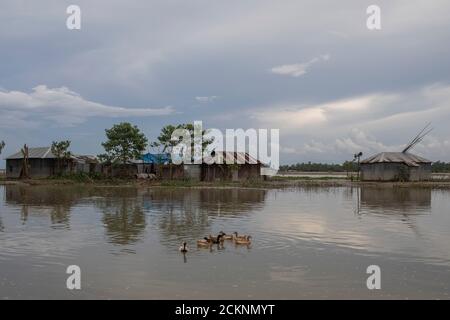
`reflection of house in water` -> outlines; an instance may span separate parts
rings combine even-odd
[[[69,191],[60,186],[44,186],[34,187],[14,185],[7,185],[5,188],[5,198],[8,205],[18,206],[21,207],[21,218],[24,223],[28,220],[29,216],[49,216],[51,221],[52,227],[70,227],[70,210],[80,198],[83,191],[82,188],[71,187]]]
[[[420,237],[420,232],[415,220],[415,216],[429,214],[431,213],[431,188],[387,188],[367,187],[363,186],[360,190],[360,197],[358,194],[358,214],[367,215],[372,215],[385,218],[400,220],[410,228],[416,235]]]
[[[427,188],[387,188],[361,187],[361,209],[378,209],[382,212],[388,209],[389,212],[396,211],[404,212],[406,214],[421,212],[429,212],[431,208],[431,189]]]
[[[181,188],[169,189],[163,188],[147,189],[125,188],[91,188],[71,186],[28,186],[9,185],[5,187],[6,205],[20,207],[21,217],[24,223],[31,218],[50,218],[51,227],[70,227],[70,213],[72,207],[82,204],[100,211],[102,224],[109,242],[118,245],[128,245],[140,241],[149,232],[155,230],[161,233],[163,242],[181,236],[189,238],[196,237],[202,237],[209,233],[217,230],[208,230],[210,218],[228,215],[244,215],[263,207],[267,191],[258,189],[187,189]],[[149,224],[151,230],[146,230]]]

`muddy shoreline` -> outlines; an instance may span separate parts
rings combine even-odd
[[[135,187],[150,188],[154,187],[175,188],[223,188],[227,189],[232,188],[263,188],[270,189],[300,187],[348,187],[367,186],[392,188],[396,187],[403,188],[421,188],[444,189],[450,189],[450,181],[435,181],[413,182],[367,182],[353,181],[345,179],[313,179],[291,178],[287,179],[283,178],[273,178],[268,180],[262,181],[230,182],[209,182],[187,181],[156,181],[136,180],[132,179],[128,180],[102,180],[84,181],[82,182],[69,179],[41,179],[19,180],[0,180],[0,185],[15,185],[38,186],[71,185],[78,185],[100,187]]]

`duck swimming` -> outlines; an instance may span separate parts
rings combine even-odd
[[[197,245],[200,247],[210,247],[212,243],[212,242],[209,238],[205,237],[203,239],[197,240]]]
[[[250,245],[251,243],[251,238],[253,237],[249,236],[244,237],[246,238],[239,238],[235,239],[235,243],[239,245]]]
[[[179,251],[183,253],[184,253],[188,252],[187,243],[185,242],[184,241],[180,247],[179,246]]]
[[[245,240],[250,236],[244,235],[238,235],[238,232],[234,232],[233,234],[235,235],[235,240]]]
[[[223,240],[223,236],[224,235],[220,234],[216,237],[212,237],[214,236],[209,235],[209,240],[210,238],[211,243],[216,244],[218,244],[223,243],[224,239]]]
[[[222,239],[227,240],[232,240],[234,239],[233,234],[229,235],[222,231],[219,233],[222,235]]]

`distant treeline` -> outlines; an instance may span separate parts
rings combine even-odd
[[[448,163],[437,161],[432,164],[432,172],[441,173],[443,173],[450,172],[450,163]]]
[[[346,172],[357,171],[357,163],[348,161],[347,161],[342,164],[337,164],[315,163],[310,162],[304,163],[299,163],[291,165],[284,165],[280,166],[280,171],[291,171],[314,172]]]
[[[291,171],[314,172],[346,172],[357,171],[357,163],[355,162],[347,161],[342,164],[313,163],[312,162],[292,164],[293,165],[284,165],[280,166],[280,171]],[[450,172],[450,163],[447,163],[438,161],[432,164],[432,172],[441,173]]]

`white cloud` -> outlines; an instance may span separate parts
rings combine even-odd
[[[322,104],[307,106],[285,105],[277,105],[261,110],[254,110],[254,114],[252,117],[257,119],[261,123],[269,127],[282,128],[284,132],[300,131],[311,127],[312,126],[324,125],[330,122],[336,122],[342,118],[345,122],[350,121],[359,115],[364,115],[372,108],[377,106],[382,101],[386,101],[392,99],[387,95],[370,95],[328,102]]]
[[[9,118],[8,122],[0,121],[0,126],[4,127],[8,127],[8,123],[12,126],[22,125],[27,126],[31,123],[55,121],[60,126],[72,126],[84,122],[87,118],[94,117],[143,117],[168,115],[173,113],[174,109],[169,106],[161,108],[130,108],[111,106],[87,100],[77,93],[72,91],[65,87],[55,88],[48,88],[45,84],[34,87],[31,93],[16,91],[0,91],[0,109],[4,115],[7,114]]]
[[[272,128],[295,129],[303,127],[311,126],[326,122],[327,121],[326,110],[320,107],[305,108],[301,109],[296,107],[287,107],[280,111],[278,107],[271,110],[261,111],[255,114],[252,118],[255,118],[260,122]]]
[[[307,73],[308,69],[314,64],[321,61],[327,61],[331,58],[329,54],[325,54],[318,57],[316,57],[307,62],[303,63],[299,63],[282,65],[271,68],[271,72],[275,74],[281,75],[285,75],[295,77],[299,77]]]
[[[260,110],[253,110],[254,116],[261,126],[269,128],[280,128],[282,154],[312,158],[316,155],[325,162],[327,156],[346,160],[350,154],[362,151],[366,156],[383,151],[401,151],[404,147],[426,123],[431,122],[435,130],[418,145],[414,148],[413,152],[426,157],[434,161],[440,159],[444,161],[449,161],[450,140],[446,138],[450,133],[446,123],[450,112],[450,85],[434,84],[417,89],[387,94],[383,93],[377,93],[340,100],[326,102],[321,104],[292,106],[276,105]]]
[[[199,96],[195,97],[196,100],[201,103],[210,103],[214,101],[220,97],[217,96]]]

